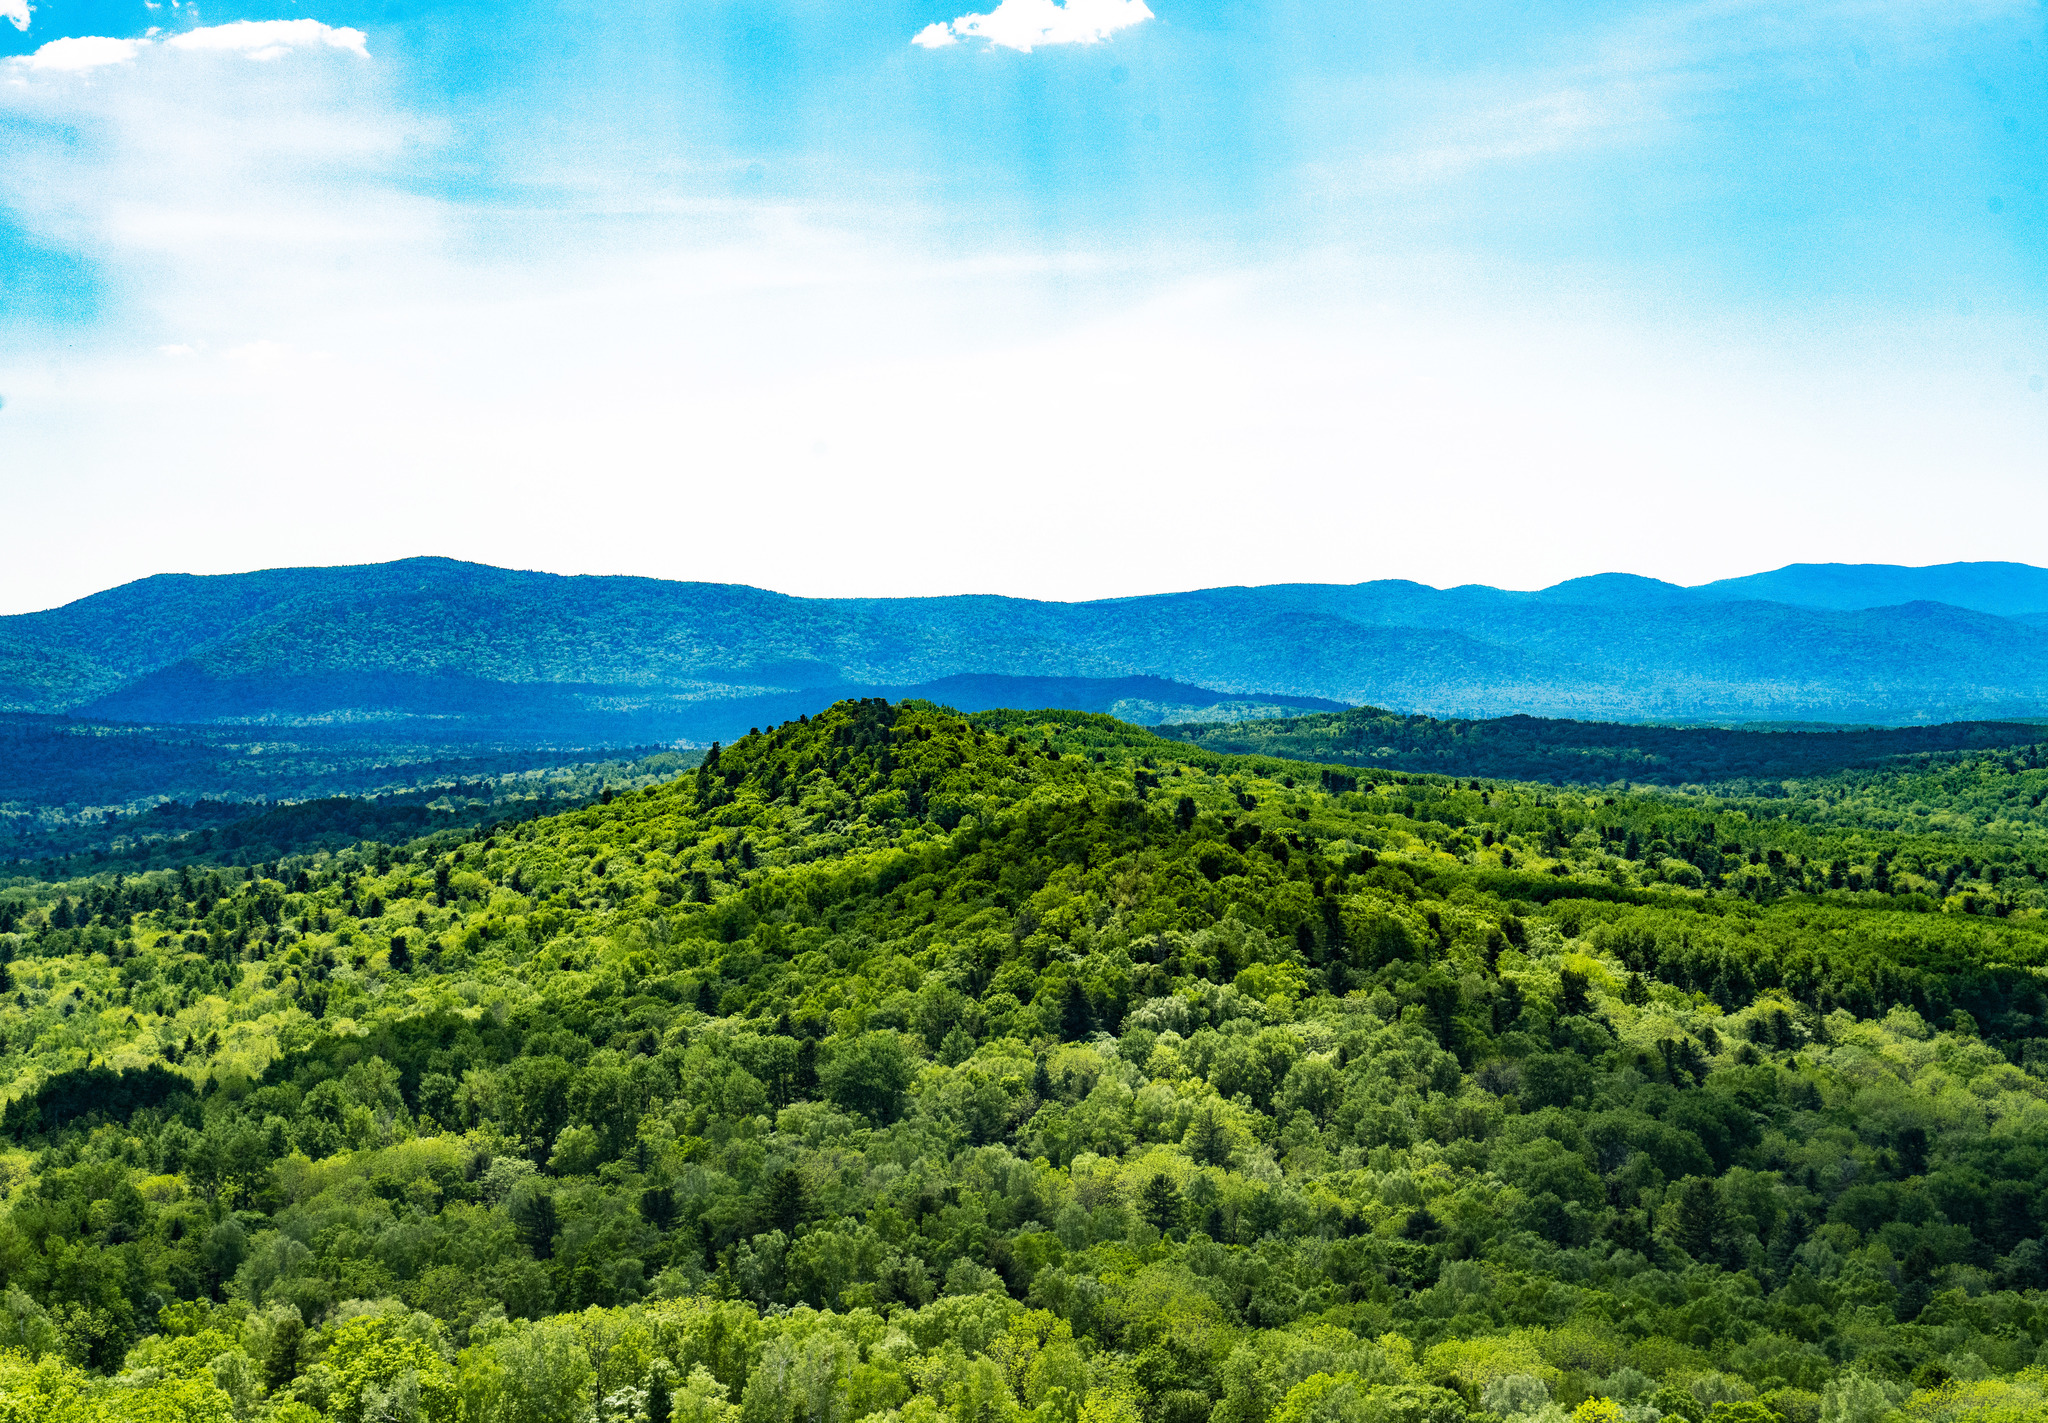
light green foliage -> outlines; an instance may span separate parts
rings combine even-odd
[[[64,1345],[63,1336],[42,1306],[17,1286],[9,1286],[0,1300],[0,1350],[18,1351],[32,1358],[61,1351]]]
[[[1822,1390],[1821,1423],[1878,1423],[1890,1413],[1896,1404],[1896,1392],[1883,1387],[1878,1381],[1850,1372],[1832,1381]]]
[[[1953,1380],[1936,1390],[1916,1392],[1903,1409],[1905,1420],[1916,1423],[2016,1423],[2048,1417],[2048,1370],[2030,1369],[2007,1379]]]
[[[3,939],[15,995],[0,1001],[14,1084],[0,1171],[0,1397],[46,1412],[162,1406],[278,1423],[721,1423],[1446,1423],[1476,1414],[1560,1423],[1585,1406],[1735,1423],[1879,1423],[1891,1415],[1992,1418],[2026,1406],[2048,1330],[2048,1263],[2035,1158],[2048,1118],[2044,921],[2036,916],[2019,842],[1854,831],[1801,807],[1389,776],[1211,755],[1090,716],[949,713],[864,702],[748,738],[676,780],[563,816],[432,841],[104,884]],[[1826,886],[1833,861],[1983,886],[1983,903]]]
[[[1543,1379],[1527,1374],[1508,1374],[1490,1381],[1482,1394],[1482,1403],[1488,1410],[1505,1416],[1534,1414],[1550,1403],[1550,1392]]]
[[[460,1386],[463,1418],[471,1423],[577,1423],[589,1401],[595,1371],[572,1319],[549,1319],[515,1326],[466,1351],[461,1360]]]
[[[389,1312],[345,1318],[326,1342],[324,1355],[296,1389],[317,1398],[328,1416],[345,1423],[453,1423],[457,1404],[454,1371],[431,1343],[435,1328]]]
[[[235,1416],[230,1397],[206,1378],[186,1376],[152,1377],[134,1381],[97,1379],[50,1355],[34,1362],[16,1351],[0,1352],[0,1423],[231,1423]]]

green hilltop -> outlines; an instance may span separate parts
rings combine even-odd
[[[0,1417],[370,1423],[1563,1423],[1810,1423],[2037,1418],[2048,1414],[2048,1154],[2044,1154],[2048,928],[2041,747],[1972,748],[1758,793],[1582,789],[1225,753],[1080,712],[959,714],[867,699],[749,735],[678,776],[578,808],[234,865],[197,863],[0,887],[0,1074]]]

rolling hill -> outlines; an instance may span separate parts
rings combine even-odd
[[[566,577],[424,558],[371,566],[149,578],[51,610],[0,619],[0,709],[124,722],[322,724],[428,719],[488,736],[623,744],[661,739],[708,740],[857,694],[912,695],[961,677],[1033,679],[1000,691],[1043,705],[1118,712],[1138,721],[1214,719],[1313,703],[1368,703],[1451,716],[1539,715],[1604,720],[1814,720],[1896,724],[2048,713],[2048,630],[2029,621],[2048,606],[2048,572],[2017,564],[1972,564],[1923,569],[1808,564],[1692,589],[1629,575],[1603,574],[1532,592],[1400,582],[1224,588],[1073,604],[990,596],[901,599],[801,599],[750,587],[619,577]],[[1182,684],[1104,698],[1104,686],[1131,677]],[[956,683],[963,708],[994,704]]]
[[[2048,882],[2039,827],[1954,813],[2048,795],[2045,757],[1976,757],[1963,801],[1931,782],[1905,791],[1931,818],[1888,828],[1826,791],[1790,802],[1520,785],[1217,754],[1085,712],[952,712],[865,698],[747,736],[684,773],[570,809],[431,828],[396,817],[365,841],[0,882],[1,1418],[73,1423],[2016,1423],[2048,1414],[2048,1195],[2040,1189]]]

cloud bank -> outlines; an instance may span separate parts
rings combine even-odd
[[[139,40],[94,36],[69,37],[51,41],[30,54],[10,60],[11,67],[42,72],[82,72],[131,61],[150,48],[240,53],[253,60],[269,62],[300,49],[336,49],[368,58],[365,33],[348,27],[334,27],[309,19],[250,22],[246,21],[183,32],[160,40],[150,36]],[[0,15],[14,18],[5,6],[24,0],[0,0]],[[26,29],[25,19],[17,25]]]
[[[164,42],[170,48],[194,50],[237,51],[257,60],[272,60],[300,48],[325,48],[345,50],[367,59],[366,36],[360,29],[333,27],[311,19],[248,21],[184,32]]]
[[[1120,31],[1155,17],[1143,0],[1065,0],[1002,0],[994,11],[984,14],[966,14],[950,22],[933,23],[913,37],[912,44],[929,49],[947,47],[969,39],[985,40],[989,46],[1010,48],[1027,53],[1039,46],[1096,43]]]
[[[15,58],[9,63],[16,68],[47,72],[79,72],[130,61],[139,52],[144,42],[106,37],[83,36],[59,39],[49,42],[30,55]]]

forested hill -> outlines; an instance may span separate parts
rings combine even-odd
[[[1634,720],[1913,722],[2048,713],[2048,570],[1982,563],[1933,569],[1803,566],[1692,589],[1614,573],[1528,593],[1474,585],[1441,590],[1405,581],[1222,588],[1065,604],[1009,597],[795,598],[751,587],[616,577],[564,577],[425,558],[352,568],[284,569],[211,577],[160,575],[41,612],[0,618],[0,711],[61,713],[122,722],[353,725],[408,719],[552,745],[726,739],[853,695],[924,696],[965,706],[1058,704],[1145,720],[1185,720],[1230,701],[1309,698],[1457,716],[1539,715]],[[913,691],[957,678],[1176,682],[1170,697],[1071,687],[1055,697],[1013,689],[976,702],[972,688]]]
[[[239,873],[193,867],[0,891],[8,1151],[0,1155],[0,1408],[21,1419],[676,1423],[1862,1423],[2039,1418],[2048,1407],[2048,1308],[2044,856],[2031,830],[1836,822],[1828,808],[1728,804],[1225,757],[1085,713],[959,715],[866,700],[743,738],[679,778],[556,817],[271,861]]]
[[[665,779],[696,763],[701,753],[664,750],[648,755],[525,769],[466,778],[440,777],[421,789],[368,797],[333,796],[286,802],[207,800],[162,803],[136,815],[85,816],[70,824],[47,824],[0,841],[0,884],[10,874],[53,880],[91,873],[132,875],[147,870],[206,864],[238,868],[297,855],[348,848],[360,842],[397,842],[479,825],[560,813],[600,799],[608,791],[634,789]]]
[[[43,809],[66,808],[98,818],[110,810],[152,807],[163,798],[256,801],[372,795],[514,776],[541,776],[613,757],[609,748],[598,746],[543,747],[488,741],[417,724],[396,728],[334,727],[203,727],[130,725],[59,718],[0,715],[0,826]],[[623,749],[645,756],[673,748],[644,746]]]
[[[2012,748],[2037,756],[2048,727],[2038,723],[1960,722],[1926,727],[1776,730],[1635,725],[1515,716],[1488,720],[1440,719],[1364,707],[1338,713],[1320,713],[1240,725],[1161,725],[1159,734],[1225,753],[1270,755],[1356,766],[1585,785],[1625,782],[1674,786],[1776,781],[1817,776],[1943,753]]]

